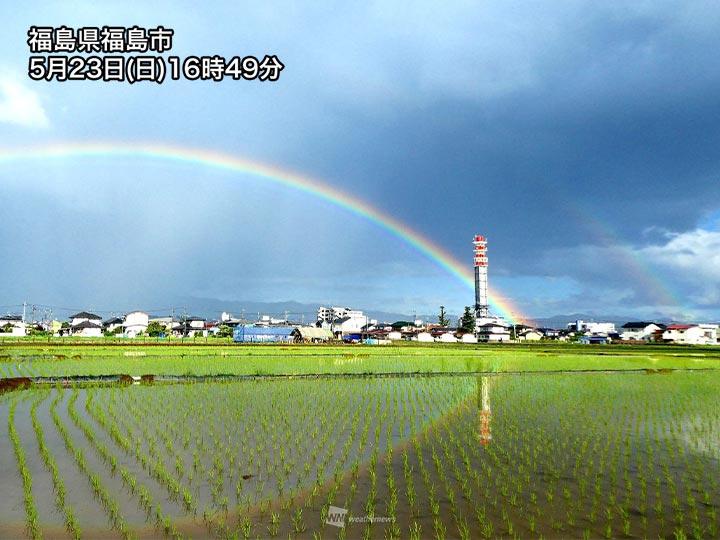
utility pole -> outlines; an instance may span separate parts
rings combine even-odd
[[[34,304],[32,304],[31,309],[31,325],[35,324],[34,323],[34,319],[35,311],[36,309]]]
[[[23,312],[22,319],[23,325],[26,321],[26,312],[27,302],[24,302],[23,305]]]

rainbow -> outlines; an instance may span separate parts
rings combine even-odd
[[[613,248],[613,252],[617,257],[617,262],[637,285],[641,285],[652,299],[654,303],[669,308],[683,308],[683,302],[678,294],[675,294],[668,284],[661,280],[655,273],[648,263],[638,252],[627,245],[609,223],[600,220],[589,211],[576,202],[571,205],[566,205],[567,214],[575,220],[579,226],[587,230],[596,241],[605,248]]]
[[[470,255],[467,263],[462,263],[436,244],[404,223],[362,201],[338,189],[303,175],[277,167],[219,152],[203,149],[173,145],[149,143],[93,142],[75,142],[16,148],[12,149],[0,148],[0,163],[27,160],[84,157],[121,157],[128,156],[173,161],[249,174],[279,184],[290,187],[313,196],[326,200],[381,227],[399,238],[457,278],[470,289],[474,290],[474,277],[471,270]],[[489,300],[496,314],[504,317],[512,323],[522,318],[520,309],[496,291],[490,290]],[[468,231],[468,243],[475,231]]]

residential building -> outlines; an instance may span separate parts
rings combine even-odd
[[[506,325],[489,322],[480,326],[477,332],[478,341],[489,342],[510,342],[510,333]]]
[[[435,341],[445,343],[457,343],[457,339],[454,334],[455,333],[447,332],[443,332],[445,333],[440,333],[435,339]]]
[[[697,325],[700,327],[704,334],[706,344],[717,344],[720,342],[719,331],[719,324],[708,324],[702,323]]]
[[[563,331],[555,329],[549,328],[538,328],[537,331],[541,333],[545,339],[554,340],[560,340]]]
[[[544,337],[542,333],[534,329],[529,329],[518,333],[517,335],[519,341],[540,341]]]
[[[0,336],[16,337],[26,336],[26,326],[20,315],[11,315],[9,314],[4,316],[0,317]]]
[[[576,332],[583,332],[592,335],[605,335],[617,332],[616,331],[615,323],[610,322],[592,322],[580,320],[575,320],[577,321],[568,324],[567,326],[569,330]]]
[[[714,324],[698,324],[696,325],[668,325],[662,332],[661,337],[661,341],[683,344],[718,344],[718,325]],[[658,329],[657,334],[661,334]]]
[[[661,338],[662,341],[682,344],[695,344],[704,343],[705,341],[704,331],[699,326],[693,325],[669,325],[662,331]]]
[[[149,324],[149,316],[147,313],[140,311],[134,311],[126,314],[123,326],[123,333],[130,338],[135,338],[140,334],[146,332]]]
[[[176,327],[181,324],[181,320],[175,316],[169,315],[168,316],[156,317],[149,318],[148,324],[155,322],[163,326],[168,332],[172,332],[174,327]]]
[[[416,340],[419,342],[433,342],[434,340],[432,336],[429,332],[419,332],[418,334],[417,332]]]
[[[172,328],[173,333],[178,336],[193,337],[207,337],[206,320],[201,317],[189,316],[191,317],[186,317],[182,320],[178,321]]]
[[[109,319],[105,320],[102,324],[104,332],[115,333],[118,328],[122,330],[123,322],[124,322],[123,318],[119,317],[112,317]]]
[[[348,317],[352,319],[366,318],[363,312],[359,310],[354,310],[347,307],[337,307],[339,306],[326,307],[320,306],[317,311],[317,319],[324,328],[325,326],[324,322],[329,324],[338,319]]]
[[[331,324],[331,330],[335,333],[345,334],[362,332],[365,328],[367,323],[367,318],[363,315],[358,316],[354,314],[351,316],[347,316],[333,320]],[[322,327],[327,328],[327,324],[323,324]]]
[[[628,322],[621,327],[623,331],[620,336],[622,340],[651,341],[653,334],[657,331],[665,328],[665,325],[652,322],[646,322],[642,321],[640,322]]]
[[[71,335],[83,337],[102,337],[102,319],[100,316],[84,311],[70,316],[70,331]]]

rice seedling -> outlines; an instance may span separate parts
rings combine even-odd
[[[15,426],[15,414],[18,401],[17,396],[13,396],[8,412],[8,427],[10,438],[12,442],[18,465],[19,472],[22,480],[24,495],[24,500],[27,530],[32,538],[42,538],[42,533],[39,527],[39,521],[37,510],[32,492],[32,477],[29,469],[26,463],[25,451],[20,441],[19,435]]]

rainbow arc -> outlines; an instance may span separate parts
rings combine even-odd
[[[320,181],[276,166],[249,160],[225,153],[199,148],[153,143],[89,142],[67,142],[40,146],[0,149],[0,163],[27,160],[47,160],[67,158],[102,157],[114,158],[127,157],[164,160],[249,174],[277,184],[283,185],[328,201],[379,226],[408,244],[463,283],[470,291],[474,290],[474,278],[470,263],[462,263],[440,246],[409,226],[366,202],[343,191]],[[524,318],[519,309],[497,291],[490,290],[489,301],[495,312],[511,322]]]

